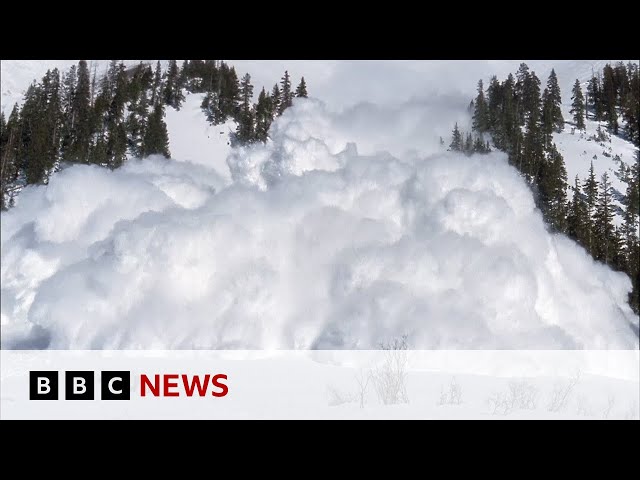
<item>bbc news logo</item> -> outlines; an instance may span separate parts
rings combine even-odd
[[[210,375],[166,374],[158,374],[152,375],[140,374],[139,379],[139,397],[179,397],[183,396],[214,397],[218,398],[226,396],[229,390],[226,384],[227,375],[223,374]],[[64,400],[94,400],[96,388],[95,371],[64,371]],[[100,371],[100,400],[131,400],[131,371]],[[59,371],[29,371],[29,400],[59,400]]]

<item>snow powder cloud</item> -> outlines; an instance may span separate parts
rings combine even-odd
[[[73,166],[52,177],[49,186],[26,188],[17,206],[2,215],[2,348],[376,348],[379,343],[407,333],[412,348],[637,348],[637,339],[630,326],[639,322],[626,303],[631,280],[594,261],[569,238],[548,233],[526,185],[501,153],[468,157],[448,152],[438,143],[455,121],[468,125],[463,95],[429,102],[414,102],[396,107],[360,104],[336,114],[315,100],[300,100],[272,125],[272,142],[231,151],[226,176],[205,165],[154,158],[130,162],[114,172],[90,166]]]

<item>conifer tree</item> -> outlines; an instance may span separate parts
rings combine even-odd
[[[553,68],[548,79],[546,88],[547,92],[547,105],[543,107],[544,115],[548,116],[548,121],[552,131],[561,132],[564,127],[564,120],[561,108],[561,93],[556,74]]]
[[[526,115],[530,116],[535,115],[537,121],[539,121],[541,112],[541,98],[540,81],[535,72],[531,72],[526,78],[524,83],[522,95],[523,95],[523,107]]]
[[[458,128],[457,121],[456,123],[452,133],[452,140],[450,144],[449,149],[451,151],[462,151],[463,145],[462,135],[461,134]]]
[[[224,116],[233,118],[238,120],[240,109],[240,92],[237,74],[234,67],[229,68],[224,68],[221,73],[220,104],[220,109]],[[224,63],[223,66],[227,67]]]
[[[304,77],[302,77],[300,82],[296,89],[295,96],[297,97],[308,98],[307,88],[306,83]]]
[[[516,74],[516,82],[514,88],[516,103],[516,118],[517,116],[519,126],[524,126],[526,117],[525,115],[526,111],[525,102],[525,88],[529,83],[530,72],[528,67],[525,63],[521,63]]]
[[[148,114],[149,101],[147,95],[147,90],[143,89],[137,99],[130,104],[130,113],[127,119],[127,125],[126,129],[128,138],[128,146],[135,157],[142,157],[142,147],[144,131]]]
[[[275,84],[272,90],[270,98],[271,98],[271,111],[273,119],[277,115],[280,110],[282,96],[279,88],[278,84]]]
[[[170,106],[178,111],[182,103],[185,99],[182,88],[180,73],[176,60],[170,60],[169,63],[165,78],[165,85],[163,95],[165,104]]]
[[[537,183],[538,185],[540,206],[546,218],[549,222],[557,231],[562,232],[566,231],[567,173],[562,156],[554,144],[549,147],[549,153],[547,157],[539,166]]]
[[[573,116],[573,120],[579,130],[585,130],[585,105],[584,98],[579,80],[577,78],[573,86],[572,95],[572,107],[570,112]]]
[[[287,70],[281,80],[281,85],[280,102],[278,110],[278,115],[282,115],[286,109],[292,105],[293,93],[291,90],[291,84],[289,75]]]
[[[593,118],[595,121],[599,121],[603,120],[603,110],[601,98],[601,94],[600,83],[599,79],[594,75],[589,82],[587,86],[587,106],[591,108],[593,114]]]
[[[597,259],[609,265],[617,254],[617,240],[613,220],[614,216],[613,209],[613,204],[612,187],[606,170],[601,177],[599,196],[598,197],[597,206],[594,217],[595,223],[596,243],[596,247],[595,251]]]
[[[588,239],[588,228],[587,207],[583,197],[579,180],[576,174],[573,190],[573,197],[569,207],[568,217],[567,218],[568,228],[567,232],[569,236],[581,244],[586,246]]]
[[[157,61],[152,85],[151,106],[155,107],[160,100],[162,96],[163,85],[162,84],[162,70],[161,66],[160,61]]]
[[[588,249],[590,252],[594,252],[595,242],[595,229],[594,224],[595,212],[597,204],[599,184],[598,183],[594,171],[593,162],[591,162],[589,173],[589,175],[585,183],[585,188],[587,212],[588,227],[587,244]]]
[[[72,111],[76,87],[77,79],[76,66],[72,65],[69,70],[69,71],[63,74],[61,82],[61,90],[60,94],[61,98],[61,111],[63,120],[62,124],[61,139],[61,153],[63,158],[66,158],[66,150],[70,146],[73,133],[74,125],[73,111]]]
[[[483,80],[479,80],[478,85],[478,94],[474,103],[473,126],[474,130],[481,134],[489,131],[489,115],[488,106],[484,94]]]
[[[501,108],[503,101],[503,97],[502,86],[498,81],[496,76],[492,76],[487,91],[487,118],[489,130],[498,138],[501,138],[502,134],[501,129]]]
[[[22,127],[20,119],[20,111],[17,104],[15,104],[3,130],[3,147],[0,156],[0,208],[4,210],[13,206],[14,197],[20,170],[20,154],[22,142]]]
[[[522,165],[519,166],[520,170],[528,176],[530,181],[533,181],[539,174],[538,170],[544,160],[544,138],[540,122],[540,112],[539,83],[534,72],[526,78],[528,78],[524,92],[525,98],[524,105],[527,113],[526,130],[523,141]]]
[[[481,137],[477,136],[473,144],[473,152],[482,154],[487,153],[485,144],[484,143],[481,138]]]
[[[473,141],[471,133],[468,133],[464,144],[464,151],[467,155],[471,155],[473,152]]]
[[[608,126],[616,136],[618,133],[618,117],[616,109],[616,88],[613,68],[608,63],[603,70],[603,75],[602,94],[601,98],[604,120],[606,120]]]
[[[251,76],[247,73],[243,78],[240,85],[240,94],[241,102],[240,111],[236,133],[236,139],[242,144],[251,143],[255,138],[255,117],[252,104],[253,90],[253,86],[251,83]]]
[[[621,112],[623,120],[625,123],[625,131],[630,139],[636,146],[640,146],[640,68],[637,63],[630,62],[627,67],[628,89],[623,98],[621,98],[622,104]]]
[[[256,107],[256,130],[255,135],[257,140],[263,142],[267,142],[269,128],[272,120],[271,108],[268,95],[263,87],[260,93]]]
[[[518,127],[515,93],[514,91],[515,85],[513,74],[509,74],[507,78],[502,85],[503,101],[501,107],[501,137],[498,143],[509,155],[510,159],[515,158],[515,151],[518,144],[518,134],[521,134],[521,130]]]
[[[76,90],[73,96],[71,119],[71,133],[70,144],[65,156],[65,160],[72,162],[87,163],[92,131],[92,123],[93,114],[91,106],[90,79],[88,67],[85,60],[81,60],[78,65]]]
[[[9,141],[11,133],[8,131],[6,119],[3,112],[0,112],[0,210],[4,211],[8,208],[9,198],[9,190],[14,179],[13,175],[15,167],[14,160],[8,152],[10,148]]]
[[[157,154],[170,158],[169,145],[169,139],[167,129],[164,120],[164,106],[160,103],[155,105],[153,112],[149,117],[143,140],[142,149],[142,153],[145,157],[150,155]]]

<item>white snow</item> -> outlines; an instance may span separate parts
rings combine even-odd
[[[0,410],[3,419],[377,419],[615,419],[638,420],[640,416],[638,364],[638,350],[615,351],[490,351],[486,350],[426,351],[245,351],[29,351],[1,350],[0,355]],[[58,401],[29,401],[29,371],[48,370],[77,370],[79,364],[84,371],[95,371],[94,401],[65,401],[64,376],[59,374]],[[130,371],[130,401],[101,401],[100,371]],[[189,380],[197,375],[205,385],[203,376],[225,374],[228,395],[217,399],[210,394],[214,387],[207,388],[204,395],[185,396],[182,374]],[[148,388],[141,396],[141,374],[153,379],[169,373],[181,375],[171,390],[179,397],[153,397]]]
[[[628,324],[639,324],[625,301],[632,284],[627,277],[597,263],[571,240],[548,234],[528,188],[501,153],[469,157],[447,153],[438,141],[441,135],[447,144],[455,121],[466,131],[471,121],[466,109],[479,78],[515,72],[519,62],[232,62],[241,76],[246,66],[258,91],[262,81],[271,86],[288,67],[294,80],[304,73],[313,95],[328,101],[300,100],[273,124],[269,144],[231,150],[227,142],[231,124],[209,128],[199,107],[202,95],[190,95],[180,111],[166,110],[173,160],[154,158],[130,162],[114,173],[97,167],[73,166],[53,176],[48,187],[26,187],[16,207],[2,214],[1,325],[2,347],[110,348],[370,348],[399,335],[408,334],[412,348],[637,348],[637,339]],[[589,158],[568,153],[592,146],[566,133],[558,136],[571,181],[578,170],[588,171]],[[553,63],[561,81],[570,84],[590,64],[581,61],[571,65],[571,73],[561,73],[562,62],[528,62],[544,82]]]
[[[370,348],[406,332],[415,348],[633,348],[637,341],[628,324],[638,322],[625,302],[630,280],[593,261],[569,239],[548,234],[527,187],[502,154],[468,157],[444,152],[435,135],[422,134],[440,121],[461,115],[455,102],[449,109],[440,101],[396,107],[372,106],[335,113],[316,100],[299,100],[273,125],[270,143],[232,151],[227,160],[232,183],[221,176],[218,157],[198,164],[153,158],[128,164],[114,172],[94,167],[73,166],[54,176],[47,187],[28,187],[17,206],[2,215],[2,347],[46,346],[60,348]],[[389,134],[391,153],[380,152],[390,128],[401,136]],[[423,128],[406,128],[422,117]]]
[[[225,161],[231,150],[229,139],[230,132],[234,132],[236,125],[234,121],[230,120],[221,125],[213,126],[207,122],[201,106],[204,95],[200,94],[189,95],[185,90],[186,99],[180,109],[166,108],[165,120],[170,137],[170,148],[172,156],[177,159],[207,166],[213,169],[221,176],[230,181],[230,173]]]

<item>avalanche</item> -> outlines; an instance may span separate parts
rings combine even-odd
[[[447,152],[439,143],[440,130],[469,118],[459,113],[461,97],[389,106],[369,104],[334,112],[318,101],[300,99],[273,124],[269,144],[212,153],[211,160],[178,161],[155,158],[132,161],[114,172],[79,164],[54,175],[47,186],[25,188],[16,207],[2,214],[1,237],[2,348],[113,349],[162,348],[288,348],[309,349],[375,348],[382,342],[407,334],[411,348],[510,348],[514,349],[637,348],[637,318],[626,304],[631,280],[592,260],[582,249],[565,237],[548,233],[527,186],[501,153],[468,157]]]

